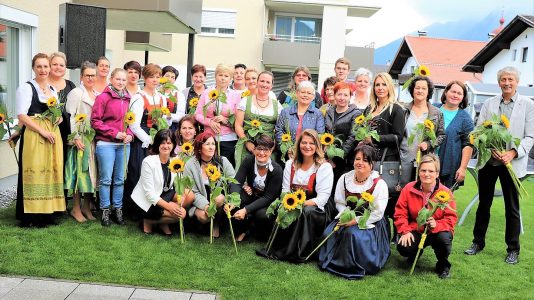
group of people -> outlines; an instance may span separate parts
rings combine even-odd
[[[270,71],[259,71],[241,64],[233,66],[218,65],[215,71],[215,86],[206,87],[206,67],[195,64],[190,71],[192,85],[181,91],[171,86],[180,74],[173,66],[144,65],[132,60],[110,72],[110,62],[104,56],[95,63],[83,62],[79,86],[64,78],[66,59],[62,52],[49,55],[38,53],[31,62],[35,78],[21,85],[17,91],[17,114],[21,126],[19,146],[20,157],[16,215],[22,226],[40,227],[53,224],[56,214],[66,211],[66,198],[73,196],[71,216],[79,222],[94,220],[94,205],[101,210],[101,225],[125,224],[125,217],[138,220],[142,233],[151,234],[158,228],[165,235],[173,235],[173,224],[183,219],[187,231],[203,232],[213,217],[213,236],[218,237],[228,222],[223,217],[229,214],[238,242],[253,236],[261,240],[272,239],[268,248],[257,250],[257,255],[297,263],[306,261],[325,236],[333,235],[310,259],[317,259],[320,269],[351,279],[380,272],[390,256],[390,241],[396,242],[399,253],[413,262],[423,233],[428,233],[424,246],[432,246],[437,258],[436,270],[440,278],[450,277],[450,254],[457,215],[453,198],[445,208],[438,210],[421,226],[417,221],[419,210],[430,205],[437,193],[446,193],[452,198],[451,188],[463,182],[473,147],[468,137],[475,125],[466,109],[468,102],[466,85],[454,80],[446,86],[439,106],[430,103],[434,89],[432,81],[426,76],[415,76],[408,87],[413,100],[405,105],[397,101],[393,79],[388,73],[373,74],[364,68],[357,69],[354,82],[347,80],[351,62],[341,57],[335,64],[335,75],[325,80],[321,91],[316,90],[307,67],[299,67],[294,71],[289,86],[277,96],[272,91],[275,78]],[[534,110],[532,102],[516,93],[519,71],[507,66],[498,73],[502,95],[486,101],[478,122],[483,122],[493,113],[506,115],[510,120],[512,133],[521,140],[520,146],[510,145],[507,153],[494,153],[492,160],[480,170],[480,204],[477,212],[473,245],[465,253],[474,255],[483,249],[493,191],[497,176],[503,184],[506,213],[507,263],[517,263],[519,252],[519,199],[504,165],[510,161],[519,177],[524,175],[527,155],[534,141]],[[273,236],[274,217],[267,214],[270,205],[282,194],[299,191],[305,195],[300,216],[290,225]],[[228,193],[238,192],[242,201],[239,207],[225,205],[225,195],[217,193],[211,200],[213,167],[232,180]],[[398,162],[411,177],[400,185],[381,179],[382,163]],[[327,158],[321,140],[326,132],[338,138],[344,157]],[[353,131],[354,122],[361,116],[368,117],[377,136],[358,140]],[[421,137],[408,144],[408,138],[419,124],[431,121],[436,140]],[[192,185],[178,194],[174,187],[176,169],[183,168],[183,175],[191,179]],[[184,166],[172,166],[172,158],[185,152],[190,156]],[[348,208],[358,211],[356,218],[341,223],[341,216]],[[373,200],[359,207],[346,199],[361,198],[371,194]],[[52,118],[54,100],[62,104],[60,117]],[[218,213],[210,217],[210,200],[215,201]],[[289,142],[295,146],[280,152],[281,144]],[[143,89],[137,84],[141,76],[145,79]]]

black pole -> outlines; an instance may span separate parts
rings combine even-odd
[[[144,60],[144,65],[147,65],[148,64],[149,52],[150,51],[145,51]]]
[[[188,48],[187,67],[187,73],[186,85],[187,87],[191,86],[192,82],[191,81],[191,77],[189,73],[193,65],[194,55],[195,33],[190,33],[188,37]]]

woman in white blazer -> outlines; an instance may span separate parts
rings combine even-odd
[[[153,225],[158,224],[160,228],[165,235],[173,235],[168,225],[178,222],[180,218],[184,219],[186,215],[186,210],[177,203],[173,183],[175,174],[170,171],[169,166],[171,154],[175,146],[175,137],[171,130],[167,129],[158,132],[155,137],[152,150],[157,154],[148,156],[142,162],[140,178],[132,193],[131,198],[143,211],[142,218],[142,229],[145,234],[151,234]]]

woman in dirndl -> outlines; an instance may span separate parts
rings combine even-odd
[[[34,79],[20,86],[17,90],[16,97],[17,101],[16,110],[22,130],[19,148],[20,161],[19,165],[16,210],[16,217],[20,222],[21,227],[35,226],[40,227],[55,224],[54,213],[59,212],[64,212],[66,208],[63,187],[63,146],[58,124],[62,121],[60,117],[54,124],[50,119],[42,116],[48,109],[48,104],[57,100],[57,94],[54,89],[49,83],[48,78],[50,71],[50,60],[46,54],[38,53],[32,58],[32,68],[35,75]]]

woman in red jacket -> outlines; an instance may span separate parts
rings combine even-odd
[[[439,182],[440,163],[438,157],[433,154],[429,154],[422,157],[419,167],[419,172],[417,180],[406,185],[401,192],[395,208],[394,219],[395,225],[400,236],[397,247],[397,249],[402,256],[408,257],[408,261],[412,263],[415,258],[422,233],[425,226],[418,226],[417,219],[418,214],[422,207],[426,207],[430,209],[428,203],[430,199],[434,198],[438,191],[445,191],[450,194],[450,190]],[[423,247],[432,246],[437,259],[436,268],[439,278],[444,279],[450,277],[450,269],[451,265],[447,258],[451,253],[454,228],[457,220],[456,207],[455,201],[451,199],[448,207],[443,210],[438,208],[436,212],[428,219],[426,225],[429,225],[427,237]]]

